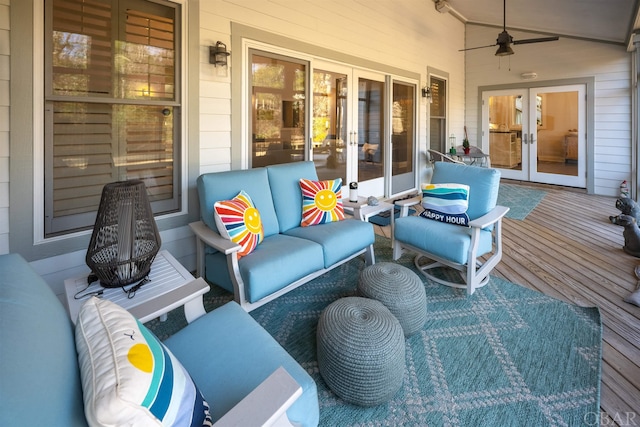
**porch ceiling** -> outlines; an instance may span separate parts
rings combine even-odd
[[[508,29],[530,31],[542,34],[548,34],[609,42],[627,45],[634,30],[640,28],[640,22],[638,15],[639,0],[506,0],[506,23]],[[452,9],[452,13],[465,23],[502,27],[503,23],[503,0],[447,0]],[[495,40],[486,40],[489,44]]]

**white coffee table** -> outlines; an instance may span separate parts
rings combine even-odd
[[[66,279],[64,283],[69,313],[74,324],[83,303],[89,296],[79,299],[75,298],[76,294],[82,295],[102,291],[101,297],[116,303],[130,312],[143,323],[156,318],[166,319],[166,313],[183,305],[188,323],[205,314],[202,295],[209,291],[210,287],[202,278],[195,279],[167,250],[160,250],[156,256],[148,276],[150,281],[138,289],[132,298],[128,298],[128,294],[121,288],[103,288],[98,281],[94,282],[87,288],[87,278],[89,270],[86,275]],[[128,290],[136,283],[124,287]]]

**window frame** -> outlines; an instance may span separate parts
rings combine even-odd
[[[189,22],[199,21],[193,14],[196,9],[188,10],[188,0],[164,0],[176,7],[176,37],[178,37],[175,70],[175,103],[180,106],[180,113],[176,121],[178,128],[175,134],[176,141],[175,145],[174,165],[177,170],[173,175],[174,189],[174,198],[177,202],[177,210],[155,215],[160,229],[188,223],[194,215],[194,193],[190,188],[189,181],[195,181],[194,170],[189,170],[188,165],[194,163],[194,150],[188,150],[190,143],[189,135],[198,134],[188,131],[188,93],[197,93],[197,83],[193,88],[194,79],[190,84],[186,75],[194,73],[186,69],[195,56],[188,54],[188,45]],[[45,74],[47,70],[45,62],[45,39],[51,29],[46,27],[47,21],[44,8],[50,7],[48,0],[35,0],[33,15],[34,19],[33,70],[33,180],[33,245],[38,246],[67,240],[72,247],[86,247],[84,240],[91,235],[91,227],[58,235],[45,236],[45,179],[45,122]],[[148,104],[158,103],[166,105],[174,101],[153,101]],[[198,114],[198,109],[191,106],[190,110]],[[80,96],[79,101],[86,100]]]

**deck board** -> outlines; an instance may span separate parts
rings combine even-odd
[[[504,256],[492,274],[567,302],[586,307],[599,306],[603,324],[603,353],[601,395],[602,425],[621,425],[632,416],[640,426],[640,308],[624,302],[623,298],[636,288],[635,266],[640,264],[640,259],[627,254],[622,249],[624,243],[623,228],[609,222],[609,216],[618,214],[615,205],[615,198],[587,194],[583,191],[561,187],[507,181],[511,184],[523,185],[546,190],[547,194],[535,209],[522,221],[505,217],[503,231]],[[390,238],[390,228],[376,226],[376,233]]]

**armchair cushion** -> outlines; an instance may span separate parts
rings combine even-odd
[[[469,248],[471,241],[469,228],[435,221],[426,221],[418,216],[410,216],[399,219],[395,224],[394,234],[396,239],[418,248],[427,248],[430,253],[462,265],[467,262]],[[481,230],[479,239],[478,256],[488,253],[492,250],[492,235],[490,230]]]
[[[422,205],[425,210],[420,215],[426,218],[447,223],[468,226],[469,218],[467,214],[469,193],[469,186],[464,184],[447,183],[445,184],[423,184],[422,189]]]
[[[93,426],[135,425],[140,426],[194,426],[211,425],[208,405],[187,372],[169,350],[141,323],[127,311],[111,301],[92,297],[82,307],[77,320],[75,332],[87,420]]]
[[[167,339],[165,343],[181,361],[199,385],[206,400],[212,402],[212,420],[217,421],[235,405],[252,391],[281,365],[302,388],[303,393],[287,411],[287,415],[292,424],[304,427],[318,426],[319,410],[316,384],[312,378],[280,344],[235,302],[230,302],[208,313]],[[197,341],[197,351],[193,350]]]
[[[249,254],[261,243],[264,237],[264,232],[259,211],[255,207],[249,195],[245,191],[240,191],[237,196],[230,200],[217,201],[214,205],[214,211],[215,221],[221,236],[238,244],[242,247],[238,253],[238,258]]]
[[[315,225],[344,220],[345,218],[341,192],[342,184],[342,179],[338,178],[333,180],[319,181],[304,179],[300,179],[300,188],[302,192],[302,215],[301,226],[305,227]]]

